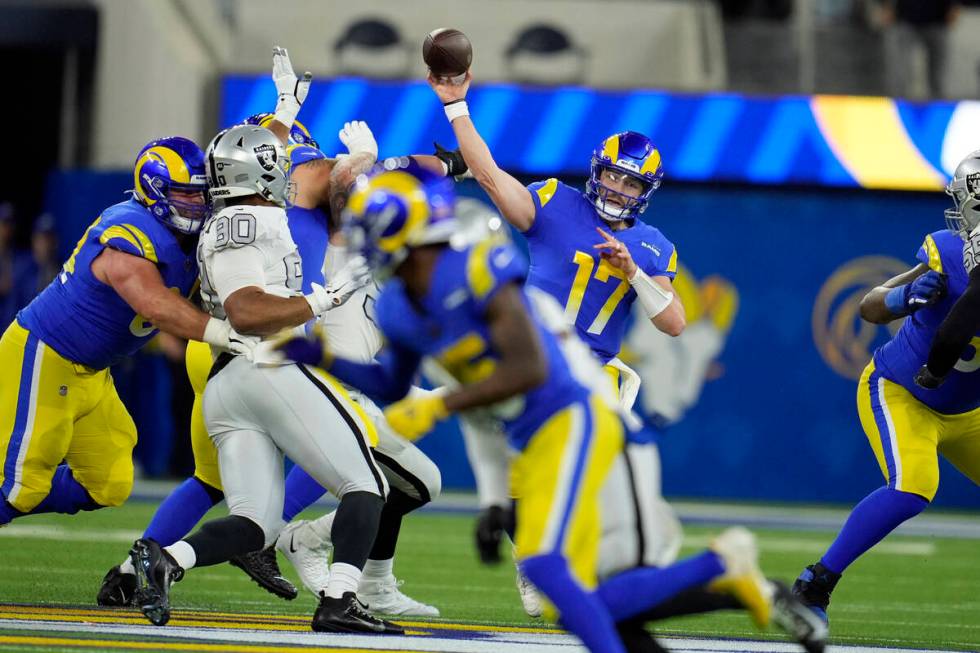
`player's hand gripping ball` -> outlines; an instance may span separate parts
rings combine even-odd
[[[451,28],[439,28],[429,33],[424,40],[422,47],[422,56],[432,75],[438,80],[450,80],[457,85],[463,82],[472,62],[472,47],[468,38],[461,31]]]

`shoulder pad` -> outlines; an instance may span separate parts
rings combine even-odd
[[[472,247],[468,252],[466,260],[466,273],[467,285],[472,296],[479,304],[485,302],[505,283],[516,280],[522,281],[526,276],[526,266],[519,251],[511,244],[493,239],[487,239]]]
[[[144,258],[156,264],[159,260],[158,252],[150,235],[151,231],[143,225],[134,224],[137,220],[127,221],[125,215],[121,215],[104,227],[98,235],[98,240],[100,244],[137,256]]]

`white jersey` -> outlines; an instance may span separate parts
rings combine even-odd
[[[358,290],[342,305],[329,310],[320,317],[320,323],[324,328],[332,352],[343,358],[362,363],[367,363],[373,360],[383,345],[383,336],[377,325],[374,310],[376,298],[380,291],[376,282],[372,281]],[[330,244],[327,249],[323,266],[324,282],[329,283],[333,275],[347,264],[352,257],[346,247]]]
[[[239,206],[226,207],[208,219],[201,232],[197,253],[201,280],[201,294],[205,310],[218,319],[226,319],[223,304],[232,293],[244,287],[257,286],[269,293],[281,297],[302,295],[302,266],[298,249],[289,231],[285,209],[272,206]]]

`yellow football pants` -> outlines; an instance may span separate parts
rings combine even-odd
[[[0,452],[3,462],[0,472],[0,489],[13,507],[22,512],[30,512],[49,494],[54,471],[64,459],[71,468],[75,479],[86,489],[95,502],[103,506],[120,506],[130,494],[133,482],[132,453],[137,437],[135,424],[120,399],[108,370],[94,371],[64,358],[14,321],[0,339]]]
[[[218,463],[217,451],[209,436],[205,425],[203,413],[203,395],[212,364],[212,355],[208,344],[196,341],[189,341],[185,352],[185,363],[188,377],[194,393],[194,399],[191,418],[191,441],[195,464],[195,477],[202,482],[221,491],[222,487]]]
[[[918,400],[903,387],[883,377],[876,369],[873,362],[866,367],[858,385],[857,401],[860,419],[888,486],[901,491],[917,494],[931,501],[937,492],[939,480],[938,456],[941,454],[975,483],[980,484],[980,408],[963,414],[947,415],[936,412]]]
[[[512,463],[511,474],[512,491],[517,498],[515,546],[518,560],[538,555],[557,553],[567,558],[572,573],[585,587],[592,588],[596,586],[596,569],[601,526],[599,510],[599,493],[614,460],[624,446],[623,428],[619,417],[598,398],[594,397],[587,402],[579,402],[557,412],[532,437],[527,446]]]

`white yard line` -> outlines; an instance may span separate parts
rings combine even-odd
[[[132,637],[137,641],[160,641],[162,650],[166,650],[166,641],[176,639],[218,643],[350,648],[385,650],[433,651],[440,653],[582,653],[585,649],[570,635],[518,632],[476,632],[469,638],[447,637],[434,630],[432,635],[390,636],[331,635],[299,631],[266,631],[243,628],[196,628],[173,626],[162,628],[146,625],[70,623],[0,619],[0,628],[19,631]],[[680,653],[798,653],[799,647],[788,642],[773,642],[672,637],[661,640],[672,651]],[[951,653],[947,651],[861,646],[830,646],[827,653]]]

